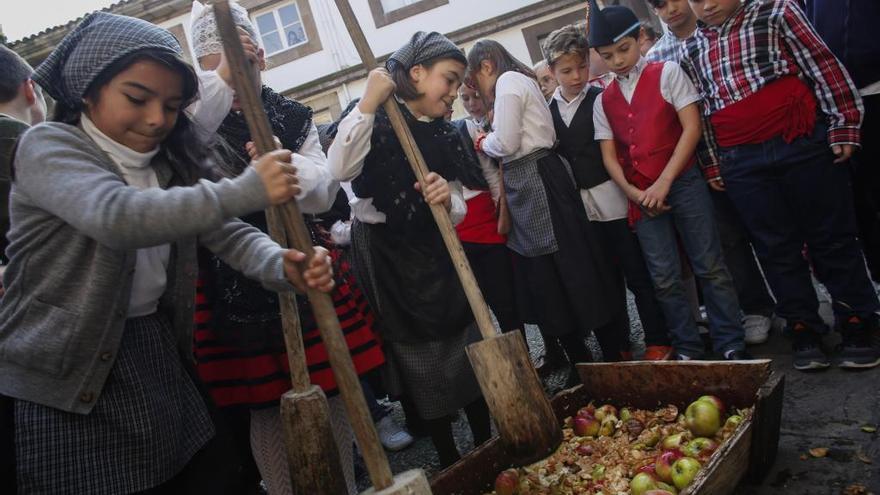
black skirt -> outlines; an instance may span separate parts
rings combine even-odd
[[[589,222],[581,199],[566,164],[554,152],[538,159],[538,173],[546,193],[551,222],[558,247],[554,253],[531,257],[514,254],[518,302],[527,321],[535,321],[548,336],[559,336],[577,332],[583,335],[608,323],[616,312],[615,297],[619,294],[621,281],[601,242],[596,227]]]

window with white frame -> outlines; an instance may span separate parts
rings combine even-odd
[[[385,13],[400,9],[404,7],[418,3],[421,0],[381,0],[381,4]]]
[[[256,15],[255,19],[261,42],[267,56],[271,55],[308,42],[308,37],[306,33],[297,3],[293,2],[264,13]]]

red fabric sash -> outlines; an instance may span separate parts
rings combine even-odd
[[[718,145],[724,147],[760,143],[781,135],[787,143],[812,131],[815,125],[816,115],[816,99],[808,85],[795,76],[787,76],[772,82],[757,92],[713,114],[711,118]]]
[[[497,227],[498,221],[495,204],[489,192],[482,192],[467,201],[467,213],[463,221],[456,226],[456,230],[461,241],[465,242],[485,244],[506,244],[506,236],[498,234]]]

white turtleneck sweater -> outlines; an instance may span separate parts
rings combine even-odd
[[[134,276],[127,314],[129,318],[153,314],[157,309],[159,299],[165,290],[167,282],[167,270],[170,252],[170,244],[164,244],[159,246],[138,249]],[[142,189],[160,186],[154,169],[150,166],[152,158],[159,152],[159,147],[146,153],[137,152],[115,141],[100,131],[84,113],[81,118],[81,126],[84,131],[113,161],[121,169],[125,182],[130,186]]]

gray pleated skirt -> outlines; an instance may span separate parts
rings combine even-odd
[[[184,368],[167,319],[156,314],[127,320],[116,361],[92,411],[86,415],[71,413],[27,401],[16,400],[14,405],[18,492],[30,494],[122,494],[143,491],[167,481],[180,471],[214,434],[214,428],[204,402],[191,377]]]

